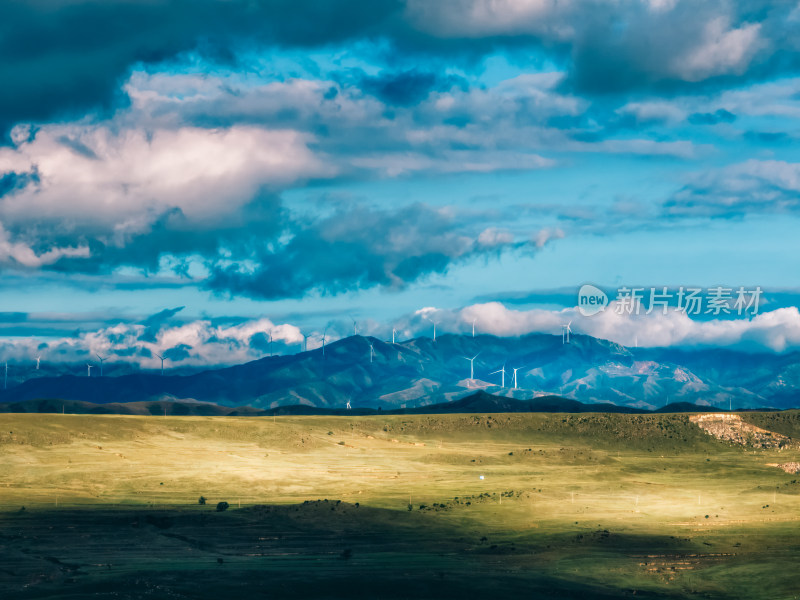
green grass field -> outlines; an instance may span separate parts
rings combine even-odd
[[[365,417],[152,417],[0,414],[0,590],[6,598],[217,598],[221,597],[408,598],[500,597],[504,592],[544,598],[692,597],[715,598],[800,598],[800,584],[793,569],[800,560],[800,479],[769,464],[800,461],[800,450],[757,450],[718,441],[691,424],[687,415],[525,414]],[[800,412],[746,414],[743,418],[761,427],[796,437],[800,429]],[[231,505],[224,513],[214,509],[221,500]]]

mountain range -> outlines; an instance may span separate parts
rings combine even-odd
[[[14,403],[46,398],[89,402],[99,404],[170,400],[189,400],[231,407],[248,406],[260,410],[293,405],[332,409],[343,409],[349,400],[353,408],[391,409],[414,408],[459,400],[479,390],[520,400],[556,395],[585,403],[606,403],[629,408],[652,410],[677,402],[724,408],[800,407],[800,353],[751,353],[722,349],[684,350],[669,348],[629,348],[590,336],[574,335],[566,345],[560,336],[533,334],[514,338],[444,334],[434,339],[422,337],[394,344],[373,337],[351,336],[310,351],[289,355],[267,357],[239,365],[180,374],[145,371],[114,374],[130,367],[116,368],[109,360],[102,378],[95,367],[91,376],[38,371],[18,372],[7,389],[0,393],[0,403]],[[470,358],[474,356],[474,377],[470,377]],[[513,378],[513,369],[517,369],[516,387]]]

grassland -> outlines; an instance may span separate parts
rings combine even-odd
[[[794,570],[800,556],[800,477],[767,465],[800,460],[800,451],[753,449],[718,441],[694,426],[686,415],[537,414],[429,416],[232,418],[47,415],[0,415],[0,588],[11,598],[234,598],[314,597],[319,598],[492,598],[518,593],[545,598],[800,598],[800,586]],[[798,412],[745,414],[753,424],[792,436],[800,432]],[[217,513],[215,505],[227,501],[231,509]]]

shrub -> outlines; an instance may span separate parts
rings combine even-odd
[[[218,503],[216,507],[216,511],[221,512],[226,510],[229,508],[229,504],[227,502],[223,501]]]
[[[206,503],[206,499],[204,496],[200,496],[198,502],[201,505],[205,505]]]

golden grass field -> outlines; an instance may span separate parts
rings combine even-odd
[[[720,442],[689,422],[688,415],[530,414],[339,417],[165,417],[4,414],[0,420],[0,584],[15,598],[98,597],[216,597],[238,587],[245,597],[472,597],[521,592],[540,597],[610,598],[619,597],[800,598],[800,583],[794,571],[800,556],[800,477],[767,465],[800,460],[800,449],[766,450]],[[795,437],[798,431],[798,412],[744,415],[758,426]],[[231,504],[225,513],[214,510],[220,500]]]

